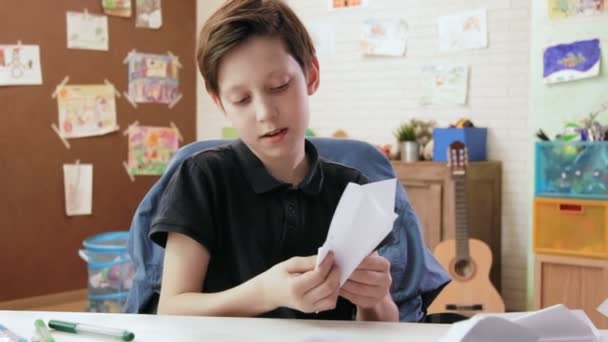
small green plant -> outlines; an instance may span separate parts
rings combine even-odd
[[[407,122],[409,123],[404,123],[402,124],[395,130],[394,135],[396,139],[400,142],[409,141],[416,141],[417,139],[416,133],[416,129],[415,125],[411,122]]]

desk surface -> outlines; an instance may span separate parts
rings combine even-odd
[[[34,335],[34,321],[39,318],[45,320],[55,319],[100,325],[129,330],[136,334],[136,341],[146,342],[187,341],[215,341],[219,342],[236,341],[263,341],[276,342],[290,341],[303,342],[344,341],[352,342],[429,341],[438,341],[448,329],[450,325],[402,323],[344,322],[249,318],[230,318],[113,314],[22,311],[0,311],[0,323],[27,340]],[[57,342],[84,341],[119,341],[115,340],[53,331],[53,336]],[[604,341],[608,341],[608,330],[603,330]]]
[[[155,342],[180,341],[277,341],[317,342],[328,341],[370,342],[387,341],[404,341],[404,336],[413,341],[437,341],[449,326],[428,324],[352,322],[314,321],[277,319],[197,317],[118,314],[51,312],[13,311],[0,311],[0,323],[26,339],[30,339],[35,331],[33,323],[38,317],[46,321],[55,319],[100,325],[129,330],[136,334],[136,341]],[[107,341],[109,339],[52,331],[56,342],[83,341]]]

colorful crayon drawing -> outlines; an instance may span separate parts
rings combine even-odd
[[[58,95],[57,99],[59,115],[59,127],[61,135],[66,138],[75,138],[102,135],[118,130],[116,115],[115,94],[114,86],[108,85],[66,85],[58,89]]]
[[[345,8],[362,7],[367,6],[367,0],[328,0],[329,8],[329,10],[341,9]]]
[[[403,56],[406,51],[407,39],[408,31],[407,24],[403,21],[399,19],[389,19],[381,20],[369,19],[364,22],[361,43],[361,47],[364,54],[373,55],[398,56]]]
[[[552,19],[557,19],[574,17],[599,15],[605,10],[605,0],[548,0],[548,5],[549,17]]]
[[[39,52],[39,45],[0,45],[0,86],[5,85],[33,85],[42,84],[42,79]]]
[[[421,86],[422,94],[419,100],[421,105],[442,104],[466,104],[468,88],[468,66],[424,66],[422,70]]]
[[[123,17],[131,17],[132,12],[131,5],[131,0],[102,0],[102,5],[105,14],[114,16]]]
[[[476,10],[462,13],[438,17],[439,50],[443,52],[448,51],[454,51],[472,49],[486,48],[488,44],[487,41],[487,19],[485,10]]]
[[[168,55],[162,55],[133,53],[129,60],[129,96],[132,101],[139,103],[163,103],[168,104],[174,101],[180,94],[179,88],[178,73],[179,63],[176,56]]]
[[[543,77],[546,84],[572,81],[597,76],[599,75],[600,68],[601,52],[599,39],[590,39],[592,40],[578,41],[567,44],[560,44],[546,48],[543,57]]]
[[[169,127],[134,126],[129,129],[129,153],[128,168],[131,175],[162,175],[169,161],[179,147],[179,135],[175,128]]]

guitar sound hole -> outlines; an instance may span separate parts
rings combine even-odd
[[[465,278],[469,278],[473,273],[473,267],[469,260],[463,259],[457,261],[454,265],[454,270],[456,274],[460,277]]]

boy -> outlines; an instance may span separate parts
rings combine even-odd
[[[342,193],[349,182],[366,183],[366,178],[357,170],[320,159],[314,146],[303,137],[309,122],[308,96],[314,94],[319,84],[319,64],[310,38],[305,28],[290,8],[279,0],[229,0],[211,16],[201,31],[197,60],[209,94],[241,136],[235,143],[199,153],[186,159],[176,172],[164,193],[150,232],[151,239],[165,248],[164,270],[158,312],[168,314],[229,316],[255,316],[291,318],[398,321],[398,310],[389,293],[391,282],[389,261],[375,253],[365,258],[343,287],[339,287],[339,271],[331,253],[315,268],[316,250],[325,240],[332,217]]]

